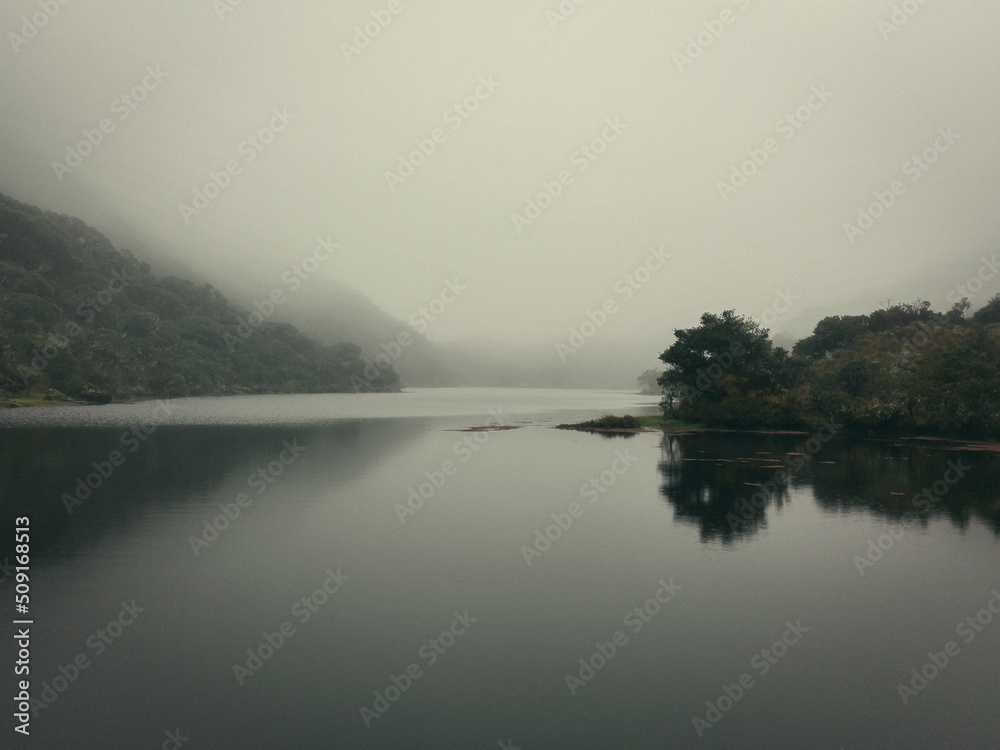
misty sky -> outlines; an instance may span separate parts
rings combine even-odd
[[[450,341],[486,335],[514,341],[557,342],[610,298],[616,305],[601,335],[668,343],[671,329],[695,324],[701,312],[733,308],[758,318],[784,293],[792,302],[770,327],[811,327],[822,314],[870,311],[879,301],[923,296],[942,310],[948,294],[999,249],[996,187],[1000,153],[1000,4],[991,1],[904,3],[912,15],[890,2],[609,2],[446,2],[427,0],[345,3],[188,0],[182,3],[9,0],[0,12],[0,94],[0,193],[82,218],[119,241],[143,237],[142,251],[169,253],[221,289],[258,289],[261,299],[326,236],[341,246],[321,271],[353,286],[402,321],[439,295],[449,279],[467,288],[425,332],[431,340]],[[235,167],[225,187],[196,213],[180,210],[227,165]],[[879,193],[889,206],[867,229],[846,230]],[[641,281],[626,278],[660,246],[671,257]],[[516,218],[547,185],[553,197],[529,224]],[[86,132],[100,143],[73,168],[66,160]],[[1000,289],[994,278],[971,300],[977,308]],[[399,170],[422,143],[427,156]]]

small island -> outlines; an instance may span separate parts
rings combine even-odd
[[[557,424],[556,429],[581,431],[602,434],[613,434],[628,435],[663,430],[674,432],[680,432],[698,429],[697,425],[687,423],[660,415],[635,416],[631,415],[618,416],[606,414],[597,419],[574,424]]]

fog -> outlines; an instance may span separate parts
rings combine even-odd
[[[278,315],[318,338],[359,338],[370,353],[406,329],[418,339],[398,368],[415,382],[481,381],[497,376],[496,361],[510,370],[506,382],[629,386],[671,341],[673,328],[693,326],[703,312],[733,308],[765,322],[779,340],[795,341],[825,315],[868,312],[887,300],[929,299],[937,310],[997,251],[996,195],[1000,6],[993,2],[801,2],[614,3],[597,0],[493,3],[389,0],[364,3],[207,0],[183,3],[12,0],[0,11],[3,117],[0,121],[0,191],[22,201],[80,217],[164,272],[205,280],[245,306],[289,285],[283,276],[312,256],[315,261]],[[1000,289],[995,278],[968,295],[976,309]],[[480,352],[479,370],[457,375],[459,352]]]

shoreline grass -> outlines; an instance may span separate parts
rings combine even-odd
[[[700,425],[685,422],[666,418],[661,415],[645,415],[641,416],[604,414],[600,418],[579,423],[558,425],[558,429],[565,429],[592,432],[615,433],[633,433],[654,430],[662,430],[666,432],[677,432],[701,429]]]

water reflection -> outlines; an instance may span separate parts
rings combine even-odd
[[[752,536],[765,526],[768,507],[773,504],[781,505],[788,500],[788,492],[777,473],[785,470],[786,448],[772,440],[748,440],[732,433],[696,433],[678,436],[665,435],[661,443],[661,460],[658,467],[664,479],[660,491],[671,505],[678,521],[697,525],[702,542],[717,541],[727,545],[738,539]]]
[[[242,484],[246,476],[278,456],[285,442],[296,440],[308,448],[303,459],[337,476],[330,477],[331,487],[360,476],[401,445],[425,433],[426,427],[422,420],[379,421],[345,422],[323,426],[158,426],[132,451],[132,431],[119,428],[48,428],[0,430],[0,523],[10,529],[16,515],[29,512],[35,541],[32,551],[36,562],[44,563],[72,557],[125,525],[143,520],[149,512],[215,496],[225,482],[236,479]],[[110,457],[116,450],[121,456],[121,466],[112,466]],[[92,490],[82,484],[90,478]]]
[[[958,528],[965,528],[975,519],[1000,536],[1000,495],[995,480],[1000,464],[1000,456],[993,453],[962,449],[954,444],[924,445],[917,442],[868,441],[835,443],[828,448],[833,463],[813,465],[798,478],[811,485],[817,503],[822,509],[833,512],[862,510],[896,520],[905,513],[919,515],[923,521],[935,516],[948,517]]]
[[[716,541],[726,545],[752,537],[767,525],[768,510],[790,501],[789,488],[810,488],[819,507],[828,512],[866,512],[894,520],[909,512],[925,523],[934,516],[945,516],[962,529],[976,518],[1000,536],[1000,495],[992,479],[1000,468],[1000,455],[970,450],[950,443],[834,440],[812,455],[801,447],[806,436],[718,432],[699,432],[662,437],[659,470],[663,478],[660,490],[673,509],[677,521],[697,526],[702,542]]]

